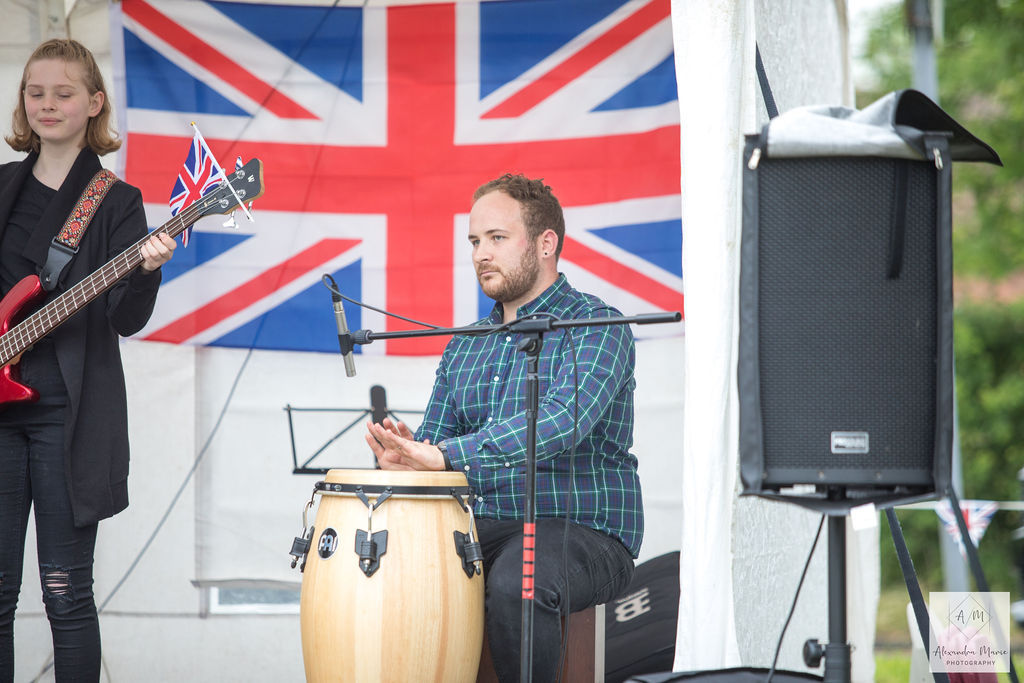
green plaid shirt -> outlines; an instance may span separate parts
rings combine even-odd
[[[574,396],[573,354],[567,328],[545,333],[539,361],[539,410],[537,418],[537,443],[536,516],[541,517],[563,516],[568,505],[571,521],[600,530],[621,540],[636,558],[643,535],[643,509],[636,457],[628,451],[632,444],[635,347],[631,330],[626,324],[571,328],[578,375],[578,433],[574,471],[570,482],[570,454],[573,440]],[[437,370],[434,389],[416,438],[434,443],[445,441],[447,454],[455,470],[464,471],[477,497],[474,509],[476,516],[497,519],[521,519],[524,513],[524,479],[527,435],[525,409],[526,355],[517,349],[520,334],[500,333],[477,337],[456,336],[448,343]],[[536,299],[518,310],[519,317],[546,312],[562,319],[620,316],[620,312],[593,296],[576,291],[561,274],[555,283]],[[500,303],[479,324],[500,324],[503,311]]]

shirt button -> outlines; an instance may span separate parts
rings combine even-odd
[[[506,336],[505,341],[510,342],[512,340],[511,336]]]
[[[493,417],[489,416],[487,419],[488,423],[489,422],[493,421]]]
[[[470,469],[470,464],[469,466],[468,464],[464,466],[464,470],[467,472],[469,472],[471,468]]]
[[[492,381],[497,382],[500,380],[499,376],[494,376]]]
[[[505,462],[504,465],[504,467],[508,468],[510,467],[510,463],[509,462]]]

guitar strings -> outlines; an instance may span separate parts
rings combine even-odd
[[[141,247],[153,234],[164,233],[173,238],[204,216],[207,210],[221,201],[218,195],[223,188],[228,186],[226,182],[217,191],[201,198],[106,263],[87,277],[0,336],[0,360],[4,365],[45,336],[85,305],[107,290],[142,263]],[[236,178],[244,175],[241,170],[235,172]]]

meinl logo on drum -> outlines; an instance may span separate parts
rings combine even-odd
[[[318,554],[323,559],[329,559],[335,552],[338,545],[338,538],[337,534],[333,528],[327,528],[322,533],[318,545]]]

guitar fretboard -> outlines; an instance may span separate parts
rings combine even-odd
[[[153,234],[164,233],[173,238],[177,236],[203,216],[218,200],[214,193],[194,202],[164,224],[60,295],[5,333],[0,339],[0,365],[5,365],[48,334],[82,308],[129,274],[143,262],[140,248]]]

